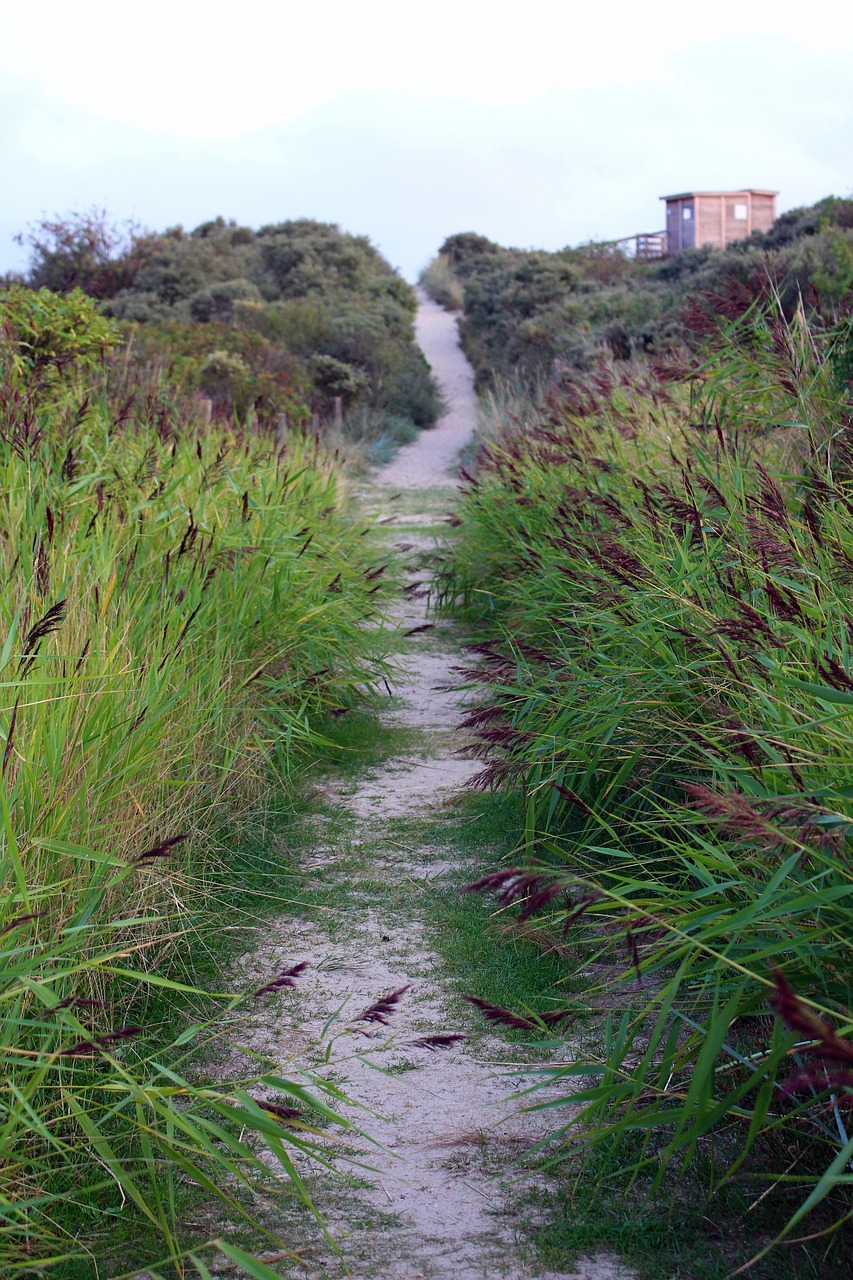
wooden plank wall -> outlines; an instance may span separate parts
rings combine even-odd
[[[714,247],[723,247],[725,240],[725,224],[722,198],[713,194],[697,197],[696,234],[696,242],[700,245],[710,245]]]
[[[776,202],[774,196],[754,195],[752,199],[752,229],[764,232],[769,231],[775,220],[776,213],[775,206]]]
[[[667,252],[671,254],[697,246],[706,245],[722,249],[734,241],[746,238],[753,230],[768,231],[775,220],[775,197],[771,195],[754,194],[750,191],[699,194],[692,198],[668,199],[666,209]],[[736,218],[737,206],[745,207],[746,217]],[[692,211],[692,217],[686,221],[682,214],[686,206]]]

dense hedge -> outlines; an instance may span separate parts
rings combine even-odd
[[[123,236],[96,213],[40,226],[30,233],[31,267],[23,284],[63,292],[76,287],[99,300],[104,311],[134,331],[133,356],[172,365],[178,376],[215,401],[216,412],[254,414],[269,424],[284,412],[293,423],[318,414],[322,420],[332,416],[335,398],[340,398],[345,415],[406,420],[420,429],[434,424],[441,404],[426,361],[413,340],[414,292],[365,237],[350,235],[336,226],[303,219],[268,225],[257,231],[217,217],[188,232],[178,226],[159,234],[132,230]]]

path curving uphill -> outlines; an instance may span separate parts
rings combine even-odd
[[[418,309],[415,326],[416,339],[432,368],[443,395],[446,408],[438,424],[433,428],[420,434],[414,442],[400,449],[392,461],[377,474],[377,482],[397,488],[413,489],[452,484],[459,453],[472,440],[477,421],[477,404],[474,388],[474,373],[460,346],[456,317],[443,309],[418,288]]]

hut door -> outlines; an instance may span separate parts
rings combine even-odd
[[[681,201],[680,217],[681,223],[681,248],[686,249],[695,247],[696,241],[695,214],[695,203],[693,199]]]

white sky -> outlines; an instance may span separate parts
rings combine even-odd
[[[780,189],[779,209],[853,191],[853,6],[823,6],[812,21],[799,0],[760,5],[722,0],[711,6],[640,5],[617,0],[562,3],[440,0],[417,6],[404,0],[327,0],[322,4],[152,0],[141,6],[96,0],[42,0],[37,7],[0,0],[3,66],[0,88],[0,270],[21,264],[11,236],[41,215],[99,206],[156,228],[180,222],[189,226],[220,213],[253,225],[300,216],[317,217],[370,236],[410,278],[454,230],[477,230],[505,243],[552,247],[661,227],[660,194],[681,189],[756,186]]]

